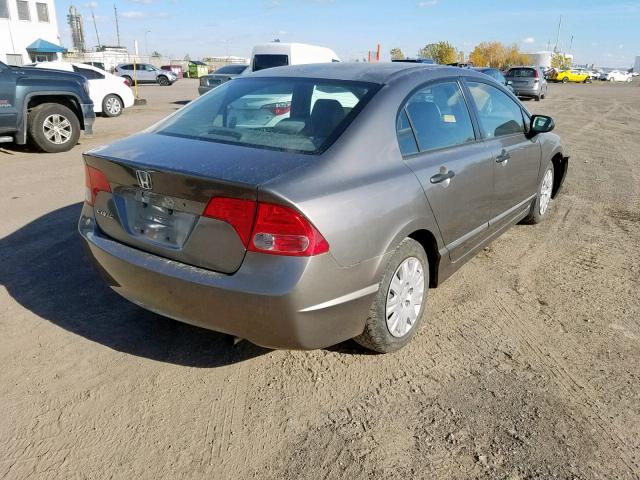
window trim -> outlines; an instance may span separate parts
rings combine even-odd
[[[413,158],[419,155],[424,155],[475,144],[483,141],[482,134],[479,124],[477,124],[475,114],[475,105],[473,105],[474,111],[470,104],[467,91],[460,75],[443,77],[427,81],[412,89],[404,98],[400,104],[395,118],[394,127],[396,135],[396,141],[399,147],[397,124],[401,112],[405,113],[411,127],[418,151],[410,154],[403,154],[401,153],[403,160]],[[435,85],[441,83],[452,83],[456,83],[462,94],[463,100],[470,118],[474,135],[474,140],[469,142],[426,150],[421,150],[416,134],[416,130],[413,124],[411,117],[406,110],[407,103],[418,91],[428,86]]]
[[[7,13],[7,16],[5,17],[0,17],[0,19],[2,19],[10,21],[12,20],[11,10],[9,7],[9,0],[5,0],[5,5]]]
[[[495,82],[489,82],[484,79],[478,79],[474,77],[464,77],[463,80],[464,87],[468,93],[471,102],[471,106],[473,110],[473,114],[476,119],[478,125],[481,138],[485,141],[490,141],[498,139],[508,138],[520,135],[526,136],[526,122],[523,114],[523,119],[524,131],[520,133],[513,133],[496,137],[489,137],[485,135],[480,122],[480,116],[468,85],[468,82],[481,83],[497,89],[508,96],[521,111],[528,113],[528,112],[517,97],[516,97],[507,89]]]

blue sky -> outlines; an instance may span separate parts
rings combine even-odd
[[[362,58],[380,42],[384,59],[392,47],[399,47],[408,55],[414,55],[421,46],[434,41],[447,40],[468,54],[478,42],[496,40],[508,43],[517,42],[524,51],[531,52],[546,49],[549,42],[555,44],[558,21],[562,14],[560,47],[567,51],[573,34],[573,52],[577,63],[595,63],[601,66],[632,67],[635,56],[640,54],[640,1],[540,0],[532,2],[497,0],[397,0],[393,1],[343,0],[115,0],[119,12],[122,43],[132,49],[134,39],[138,40],[141,53],[145,51],[145,35],[147,31],[148,48],[178,59],[188,54],[193,58],[227,54],[249,56],[252,45],[278,38],[284,42],[293,41],[317,44],[332,48],[345,60]],[[65,21],[69,6],[73,2],[83,15],[86,39],[89,45],[96,45],[96,39],[90,13],[93,4],[102,44],[116,44],[116,39],[112,0],[76,1],[56,1],[63,45],[71,46],[70,33]]]

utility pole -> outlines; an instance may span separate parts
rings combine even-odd
[[[93,21],[94,27],[96,34],[98,46],[99,49],[101,45],[96,22],[93,8],[91,8],[92,19]]]
[[[559,21],[557,33],[556,44],[555,42],[554,52],[557,53],[558,53],[558,47],[560,32],[562,20],[562,16],[561,14]]]
[[[572,45],[574,36],[572,35],[571,37],[569,50],[569,54],[573,53],[572,52]]]
[[[116,5],[114,4],[115,23],[116,25],[117,39],[118,47],[122,46],[121,45],[119,28],[118,17]]]

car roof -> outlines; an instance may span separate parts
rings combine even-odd
[[[464,74],[470,73],[469,69],[439,65],[433,65],[417,63],[388,62],[374,63],[341,62],[334,62],[330,63],[305,64],[271,68],[250,73],[246,77],[294,77],[368,82],[380,84],[385,84],[398,77],[413,73],[419,73],[436,78],[444,73],[457,72]]]

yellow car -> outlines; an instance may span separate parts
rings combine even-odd
[[[557,71],[553,76],[552,74],[551,80],[558,82],[566,83],[570,82],[583,83],[591,83],[591,76],[588,72],[580,70],[565,70],[563,71]]]

